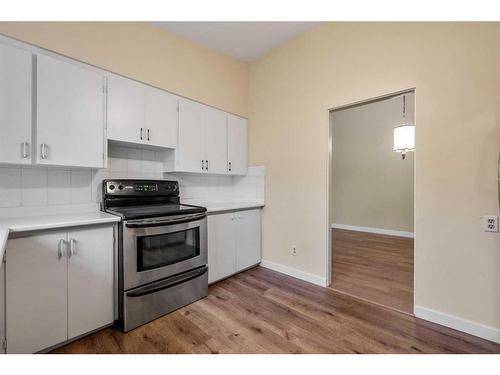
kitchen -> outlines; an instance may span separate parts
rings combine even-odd
[[[43,189],[42,185],[30,190],[25,184],[46,174],[48,206],[54,193],[62,212],[52,213],[49,207],[36,207],[40,214],[6,219],[2,224],[2,253],[5,273],[6,307],[4,347],[7,353],[28,353],[46,351],[88,333],[110,325],[119,320],[126,331],[207,295],[207,285],[258,264],[260,260],[260,210],[264,205],[264,167],[247,167],[247,120],[228,113],[23,43],[2,37],[1,47],[4,95],[9,100],[2,124],[15,124],[15,132],[3,138],[3,163],[48,166],[44,169],[2,168],[4,175],[10,173],[12,186],[21,185],[24,205]],[[183,295],[195,294],[182,302],[151,312],[153,305],[118,309],[125,304],[117,284],[123,285],[123,275],[118,271],[129,265],[140,281],[126,284],[126,289],[160,280],[171,283],[168,277],[200,267],[206,268],[207,261],[210,271],[204,273],[204,282],[182,284],[170,299],[182,299]],[[169,259],[165,249],[173,250],[165,233],[187,231],[187,225],[135,223],[145,234],[127,239],[119,219],[160,218],[166,220],[170,215],[180,223],[193,222],[183,238],[195,242],[196,251],[186,244],[177,258]],[[83,186],[92,188],[93,203],[63,206],[78,201],[77,195],[64,204],[61,190],[79,180],[80,168],[92,168]],[[201,182],[216,185],[211,189],[197,185],[202,194],[185,194],[182,203],[201,203],[209,208],[180,205],[180,192],[187,184],[179,172],[215,175]],[[134,272],[138,259],[132,260],[123,254],[136,255],[135,242],[140,238],[150,246]],[[207,256],[207,241],[211,241],[214,250]],[[161,258],[143,266],[148,256]],[[124,173],[127,178],[147,176],[151,179],[122,179]],[[129,213],[148,204],[142,213]],[[124,215],[120,209],[121,204],[129,208]],[[130,316],[132,323],[124,322],[124,315]],[[199,218],[190,218],[189,213],[197,213]],[[159,297],[149,292],[153,302]],[[141,321],[139,315],[152,316]],[[169,241],[181,241],[178,235]],[[99,202],[106,213],[99,212]],[[36,302],[38,296],[44,296],[43,301]],[[147,273],[157,275],[147,279]],[[56,286],[60,293],[53,293]]]
[[[57,353],[332,353],[499,353],[495,300],[487,293],[495,270],[466,288],[458,272],[439,273],[431,265],[445,262],[442,232],[431,232],[424,217],[416,216],[416,256],[415,309],[404,315],[330,289],[330,223],[328,219],[328,112],[333,108],[414,89],[419,127],[425,136],[427,116],[442,117],[430,99],[435,94],[449,108],[456,98],[431,91],[418,74],[407,79],[400,71],[392,85],[378,77],[370,90],[367,81],[353,85],[336,77],[342,89],[320,86],[318,76],[309,78],[322,63],[321,41],[347,33],[358,43],[357,27],[369,36],[371,26],[387,39],[398,26],[411,37],[424,29],[419,25],[364,25],[297,21],[288,37],[253,60],[238,59],[186,36],[204,26],[153,22],[83,22],[43,23],[1,22],[0,27],[0,287],[0,352],[8,354]],[[456,28],[476,42],[485,38],[485,45],[493,39],[494,25],[433,25],[450,41]],[[492,232],[475,237],[485,251],[455,266],[494,267],[496,237]],[[458,42],[445,52],[447,62],[465,46],[482,56],[457,65],[457,71],[491,57],[482,44]],[[421,192],[433,185],[419,163],[426,151],[417,135],[415,164],[420,202],[432,195]],[[488,190],[489,202],[476,217],[495,216],[497,193]],[[462,285],[461,294],[487,307],[472,311],[451,285]],[[356,64],[363,64],[347,46],[341,46]],[[495,170],[498,155],[483,156]],[[429,48],[427,34],[420,34],[422,49]],[[333,54],[329,56],[346,72],[349,68]],[[443,67],[439,65],[422,76],[431,77]],[[431,251],[438,241],[443,251]],[[493,126],[486,115],[484,127]],[[366,39],[371,48],[378,40]],[[496,91],[485,83],[488,94]],[[280,30],[272,21],[267,27]],[[493,60],[485,69],[495,69]],[[481,287],[485,294],[472,293]]]

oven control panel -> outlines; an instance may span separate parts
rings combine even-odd
[[[173,195],[175,196],[179,194],[178,181],[156,180],[104,180],[103,183],[104,195],[131,196],[165,195]]]

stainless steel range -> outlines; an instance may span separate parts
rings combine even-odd
[[[103,210],[122,217],[119,229],[118,275],[119,292],[119,324],[124,331],[128,331],[174,310],[206,296],[208,292],[207,249],[207,222],[205,208],[180,204],[178,183],[174,181],[154,180],[104,180],[103,185]]]

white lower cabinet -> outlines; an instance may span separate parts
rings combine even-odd
[[[52,231],[11,239],[7,242],[5,271],[6,275],[6,327],[7,353],[34,353],[113,322],[113,248],[113,226],[106,226],[66,231]]]
[[[69,250],[73,253],[68,261],[68,339],[73,338],[113,322],[113,297],[114,289],[113,266],[113,230],[110,226],[95,229],[91,228],[78,229],[68,232]]]
[[[237,238],[236,255],[236,267],[237,271],[245,269],[261,262],[261,209],[257,210],[252,210],[239,212],[235,213],[235,218]]]
[[[208,280],[210,284],[257,264],[261,262],[261,210],[259,209],[241,211],[209,215],[208,218],[208,263],[209,271]]]

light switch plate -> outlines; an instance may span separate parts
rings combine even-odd
[[[492,216],[486,215],[488,216],[483,216],[483,230],[486,232],[497,232],[499,231],[499,227],[498,223],[499,221],[499,217],[497,216]]]

